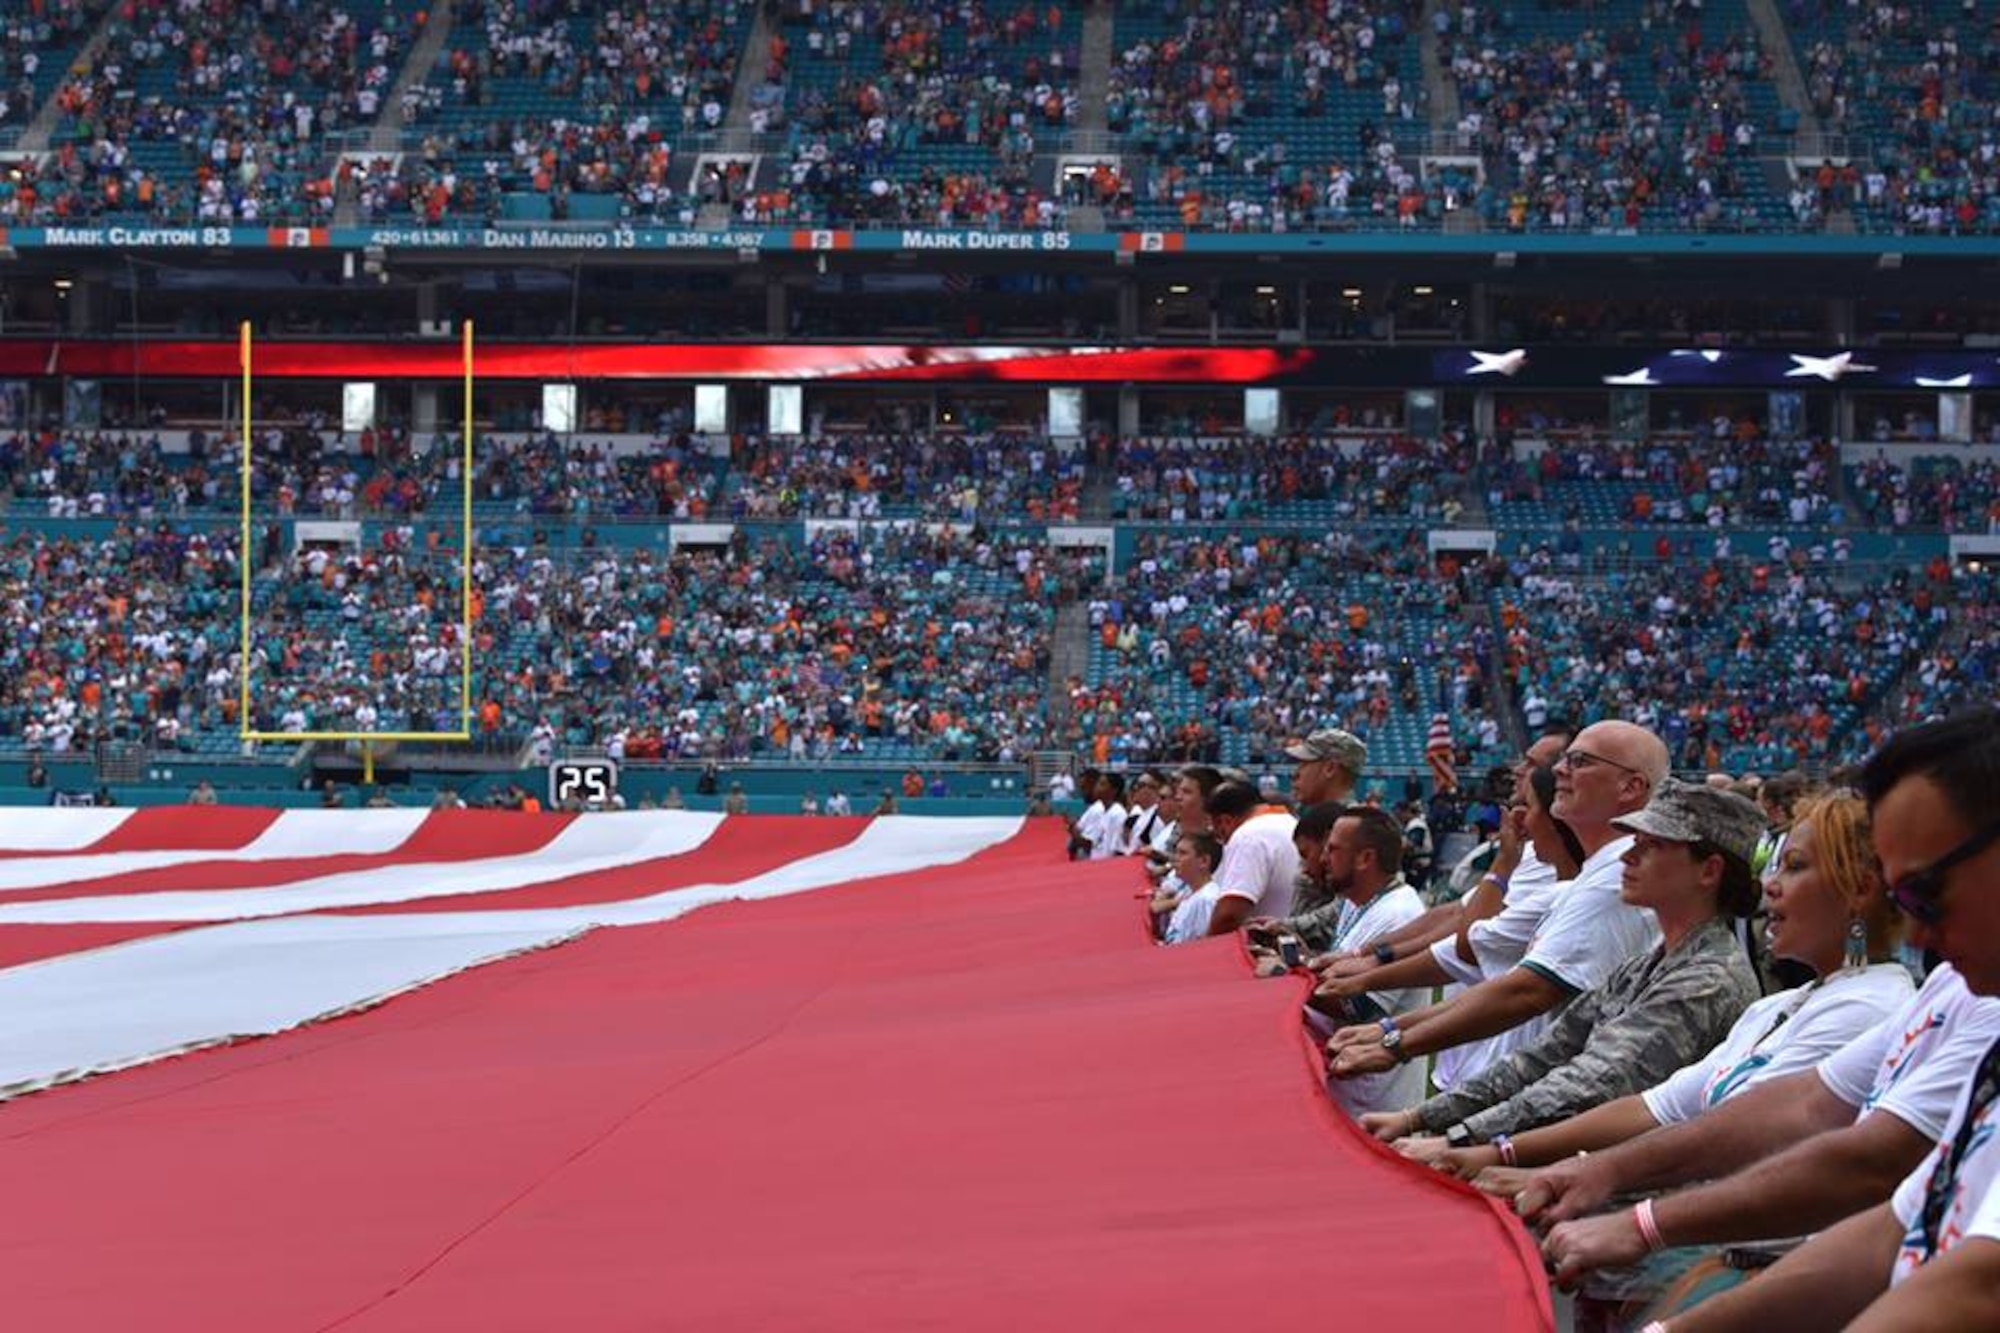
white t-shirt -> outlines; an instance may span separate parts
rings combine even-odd
[[[1074,828],[1076,836],[1094,849],[1104,820],[1105,807],[1101,800],[1093,800],[1077,818]]]
[[[1166,827],[1167,823],[1157,804],[1143,808],[1135,807],[1128,812],[1132,826],[1120,849],[1125,854],[1142,853],[1151,848],[1160,830]]]
[[[1347,1079],[1328,1080],[1332,1095],[1351,1115],[1406,1109],[1425,1099],[1424,1063],[1414,1059],[1378,1073]],[[1362,910],[1345,903],[1336,935],[1336,948],[1364,948],[1418,918],[1426,909],[1417,890],[1405,884],[1380,894]],[[1370,999],[1389,1013],[1404,1013],[1426,1002],[1426,988],[1407,988],[1398,990],[1368,992]]]
[[[1468,964],[1458,955],[1456,935],[1435,942],[1430,950],[1443,969],[1456,981],[1468,985],[1501,974],[1520,962],[1563,887],[1554,868],[1543,862],[1528,848],[1514,874],[1509,877],[1501,910],[1493,916],[1474,922],[1466,932],[1477,962]]]
[[[1986,1102],[1974,1124],[1966,1151],[1952,1177],[1950,1201],[1938,1225],[1936,1253],[1928,1251],[1920,1222],[1932,1174],[1941,1167],[1962,1131],[1973,1089],[1967,1086],[1934,1152],[1900,1184],[1892,1200],[1893,1212],[1906,1233],[1890,1274],[1891,1287],[1910,1276],[1930,1259],[1942,1255],[1967,1239],[1982,1238],[2000,1242],[2000,1098]],[[1970,1083],[1987,1051],[1981,1050],[1967,1076]]]
[[[1446,973],[1465,986],[1502,974],[1520,963],[1539,928],[1570,882],[1559,880],[1554,868],[1541,861],[1529,847],[1508,883],[1501,912],[1472,924],[1466,932],[1477,962],[1467,964],[1458,954],[1455,934],[1431,945],[1432,955]],[[1545,1021],[1537,1018],[1486,1038],[1438,1052],[1434,1060],[1433,1078],[1438,1088],[1447,1091],[1541,1034]],[[1461,988],[1453,985],[1448,996]]]
[[[1128,812],[1122,804],[1112,804],[1103,808],[1093,833],[1090,860],[1109,859],[1122,853],[1125,836],[1125,823]]]
[[[1227,840],[1216,876],[1222,896],[1249,899],[1256,915],[1280,918],[1290,916],[1293,890],[1299,867],[1299,856],[1292,837],[1297,818],[1283,810],[1257,814],[1243,823]]]
[[[1623,870],[1622,858],[1635,840],[1626,834],[1615,839],[1587,858],[1574,881],[1558,897],[1529,943],[1520,963],[1576,995],[1599,987],[1629,959],[1659,947],[1662,937],[1653,911],[1625,904],[1620,895]]]
[[[1634,839],[1623,834],[1585,860],[1576,878],[1551,893],[1552,903],[1531,936],[1518,964],[1558,983],[1574,995],[1596,988],[1629,959],[1658,947],[1661,937],[1653,912],[1625,904],[1620,896],[1622,857]],[[1554,1009],[1469,1046],[1457,1057],[1441,1051],[1434,1079],[1443,1090],[1484,1070],[1493,1059],[1538,1040],[1546,1031]]]
[[[1972,996],[1955,968],[1943,963],[1932,971],[1909,1004],[1820,1063],[1817,1072],[1828,1090],[1866,1115],[1879,1110],[1893,1114],[1927,1138],[1938,1140],[1956,1110],[1979,1059],[2000,1033],[2000,999]]]
[[[1207,936],[1215,904],[1222,895],[1220,885],[1212,878],[1198,890],[1183,898],[1171,915],[1163,938],[1167,944],[1179,944]]]
[[[1749,1006],[1716,1048],[1641,1095],[1650,1114],[1662,1125],[1689,1120],[1756,1084],[1813,1066],[1904,1007],[1916,990],[1907,970],[1899,963],[1885,963],[1850,972],[1836,973],[1823,983],[1776,993]]]

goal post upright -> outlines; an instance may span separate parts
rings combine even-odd
[[[463,393],[461,460],[461,508],[460,725],[457,730],[359,731],[326,730],[266,731],[253,727],[250,706],[253,601],[250,551],[252,524],[251,393],[253,385],[254,337],[251,322],[245,319],[238,328],[241,383],[240,425],[241,437],[239,570],[240,574],[241,648],[239,663],[239,739],[249,742],[309,742],[359,744],[363,749],[364,773],[371,781],[375,745],[411,742],[467,742],[472,738],[471,668],[473,541],[472,535],[475,347],[473,322],[462,321],[460,353]]]

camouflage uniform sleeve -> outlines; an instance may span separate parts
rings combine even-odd
[[[1441,1132],[1484,1109],[1515,1096],[1584,1051],[1598,1019],[1600,1006],[1624,977],[1624,971],[1613,974],[1604,987],[1583,994],[1559,1011],[1542,1037],[1514,1051],[1451,1090],[1432,1097],[1416,1108],[1423,1130]]]
[[[1308,911],[1282,920],[1281,928],[1297,935],[1306,947],[1315,952],[1325,952],[1333,941],[1344,900],[1336,897]]]
[[[1581,1054],[1506,1100],[1465,1118],[1466,1127],[1481,1141],[1496,1133],[1517,1132],[1552,1122],[1648,1088],[1715,1047],[1756,992],[1736,959],[1708,956],[1655,978],[1623,1012],[1602,1021]]]

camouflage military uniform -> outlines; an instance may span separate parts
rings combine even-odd
[[[1295,878],[1292,915],[1284,919],[1283,928],[1297,934],[1307,947],[1322,952],[1326,946],[1323,941],[1331,938],[1340,907],[1345,900],[1325,887],[1318,878],[1302,867]]]
[[[1755,973],[1728,920],[1713,917],[1691,932],[1670,955],[1658,949],[1627,961],[1599,987],[1576,998],[1556,1015],[1546,1033],[1450,1092],[1433,1097],[1417,1107],[1422,1128],[1435,1133],[1462,1124],[1475,1141],[1537,1127],[1653,1086],[1708,1051],[1724,1038],[1745,1007],[1759,995]]]

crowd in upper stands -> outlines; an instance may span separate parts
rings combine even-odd
[[[1631,716],[1660,731],[1678,768],[1767,768],[1830,763],[1863,710],[1943,631],[1958,600],[1976,604],[1984,584],[1969,577],[1955,588],[1949,567],[1914,576],[1904,570],[1857,586],[1813,571],[1746,558],[1712,562],[1700,570],[1669,562],[1581,585],[1560,577],[1531,576],[1500,600],[1499,615],[1513,683],[1529,712],[1583,718]]]
[[[1482,498],[1488,518],[1503,527],[1556,532],[1571,528],[1687,526],[1800,530],[1839,555],[1856,531],[2000,532],[2000,473],[1991,462],[1941,451],[1839,464],[1837,447],[1820,438],[1780,441],[1718,415],[1711,428],[1619,444],[1545,434],[1530,417],[1504,423],[1533,444],[1519,450],[1451,428],[1429,443],[1360,415],[1343,427],[1252,440],[1187,423],[1190,434],[1114,437],[1103,465],[1109,518],[1132,522],[1229,522],[1294,519],[1459,524]],[[679,413],[629,420],[599,418],[604,434],[651,435],[642,451],[618,453],[590,430],[566,440],[536,429],[531,417],[501,422],[475,444],[474,499],[486,511],[575,518],[920,518],[1067,521],[1082,517],[1085,454],[1033,434],[989,427],[948,432],[820,427],[802,442],[743,436],[725,458],[700,445]],[[233,504],[238,463],[232,435],[197,428],[185,435],[187,450],[169,452],[163,428],[55,429],[0,435],[0,498],[56,516],[180,516]],[[411,516],[433,508],[461,485],[462,441],[389,423],[343,436],[322,413],[261,412],[252,494],[279,514]]]
[[[1872,229],[1921,233],[1980,234],[2000,228],[2000,128],[1992,114],[2000,53],[1990,19],[1974,4],[1833,5],[1821,0],[1793,0],[1784,7],[1811,109],[1824,131],[1856,137],[1873,149],[1870,163],[1826,161],[1813,184],[1820,198],[1854,208]]]
[[[1678,230],[1743,229],[1758,224],[1756,150],[1761,124],[1747,89],[1769,79],[1768,62],[1746,20],[1739,32],[1717,33],[1714,16],[1686,0],[1651,0],[1585,15],[1591,26],[1507,30],[1516,18],[1510,9],[1469,6],[1441,40],[1463,109],[1457,133],[1484,161],[1485,177],[1473,205],[1487,224],[1517,230],[1664,227]]]
[[[1102,120],[1118,156],[1056,185],[1036,165],[1082,123],[1080,16],[1060,5],[833,0],[772,8],[755,86],[737,93],[754,18],[748,0],[476,0],[456,6],[432,69],[404,71],[429,15],[391,0],[285,5],[54,0],[0,26],[0,131],[22,127],[46,104],[56,112],[49,154],[20,160],[0,184],[0,222],[23,224],[129,217],[204,223],[325,223],[345,204],[370,222],[626,220],[692,226],[708,204],[745,223],[1054,227],[1072,202],[1103,207],[1109,225],[1257,231],[1350,225],[1438,228],[1459,212],[1502,230],[1823,228],[1838,213],[1874,230],[1967,234],[2000,227],[1995,35],[1976,10],[1953,4],[1845,5],[1793,0],[1782,6],[1807,105],[1781,107],[1773,58],[1744,14],[1684,0],[1626,0],[1583,6],[1422,6],[1407,0],[1341,0],[1325,7],[1267,0],[1118,9]],[[1453,93],[1457,160],[1417,160],[1410,148],[1432,119],[1417,49],[1430,43]],[[1790,134],[1804,119],[1857,145],[1779,182],[1764,179],[1771,135]],[[747,130],[759,147],[696,161],[725,126]],[[102,22],[106,39],[85,63],[68,64]]]
[[[1112,517],[1130,521],[1210,522],[1294,516],[1323,507],[1327,516],[1338,520],[1381,519],[1453,523],[1464,511],[1469,478],[1480,465],[1478,443],[1459,431],[1428,443],[1388,431],[1365,416],[1353,424],[1368,434],[1360,440],[1321,436],[1292,436],[1252,441],[1217,435],[1176,438],[1140,437],[1115,441]]]
[[[264,6],[131,0],[109,18],[107,36],[97,55],[53,94],[59,116],[48,156],[21,170],[0,210],[14,222],[80,221],[125,216],[217,224],[329,220],[333,206],[332,136],[373,124],[408,52],[415,20],[388,4]]]
[[[523,221],[628,215],[651,222],[688,222],[685,166],[675,158],[682,135],[717,131],[730,104],[749,8],[739,0],[581,6],[555,0],[479,0],[455,7],[453,29],[429,79],[410,85],[400,106],[403,123],[417,139],[416,151],[370,163],[355,179],[361,209],[373,221],[478,222],[501,217],[507,196],[535,196],[543,208]],[[593,198],[610,203],[609,214],[587,214],[581,201]]]
[[[1708,428],[1681,439],[1621,444],[1578,442],[1547,448],[1536,457],[1511,459],[1488,471],[1489,507],[1504,520],[1513,506],[1554,504],[1562,521],[1614,520],[1638,524],[1683,523],[1722,527],[1734,524],[1773,524],[1793,528],[1841,524],[1845,514],[1836,496],[1837,447],[1819,438],[1782,441],[1765,437],[1754,422],[1718,416]],[[1612,513],[1585,513],[1583,503],[1608,491],[1613,499]]]

